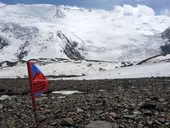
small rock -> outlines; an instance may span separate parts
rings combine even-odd
[[[162,102],[167,101],[163,98],[160,98],[159,101]]]
[[[72,118],[65,118],[61,120],[60,125],[63,126],[73,126],[74,124],[74,122]]]
[[[152,116],[154,114],[149,110],[148,110],[144,112],[144,115],[147,116]]]
[[[1,103],[0,106],[0,110],[3,109],[3,105]]]
[[[119,128],[125,128],[125,125],[124,127],[121,123],[119,126]]]
[[[102,114],[104,112],[101,110],[97,110],[99,111],[95,111],[95,114],[98,115]]]
[[[147,122],[148,125],[152,125],[153,123],[153,121],[147,121]]]
[[[39,120],[39,122],[43,122],[48,118],[46,116],[42,115],[40,115]]]
[[[170,113],[166,115],[166,117],[170,122]]]
[[[55,121],[51,123],[51,126],[55,126],[59,123],[56,121]]]
[[[103,120],[104,119],[106,118],[104,117],[108,115],[108,112],[104,113],[101,113],[100,116]]]
[[[17,99],[17,102],[23,104],[24,103],[23,99]]]
[[[161,103],[157,103],[156,105],[156,109],[160,111],[163,110],[164,110],[164,108],[162,104]]]
[[[140,111],[136,110],[134,112],[133,110],[133,115],[136,115],[137,116],[142,114]]]
[[[134,104],[129,105],[127,108],[130,110],[134,110],[136,106],[136,104],[132,103]]]
[[[161,125],[161,123],[157,120],[155,120],[155,122],[157,125]]]
[[[159,97],[154,97],[150,99],[153,101],[159,101]]]
[[[112,125],[112,123],[104,121],[97,120],[99,121],[93,121],[89,124],[86,126],[84,127],[87,128],[113,128]]]
[[[142,106],[143,109],[156,109],[156,103],[154,102],[145,102]]]
[[[114,123],[113,124],[112,128],[120,128],[119,125],[120,124]]]
[[[169,125],[170,123],[169,122],[165,122],[165,125]]]
[[[124,115],[123,117],[127,119],[135,119],[136,115]]]
[[[158,118],[158,121],[163,124],[167,121],[163,118]]]
[[[143,128],[145,126],[141,123],[143,122],[139,122],[137,126],[137,128]]]
[[[46,114],[50,114],[51,112],[51,110],[50,109],[46,109],[45,112]]]
[[[109,113],[110,116],[114,118],[118,117],[117,116],[117,114],[113,112]]]
[[[112,117],[108,115],[105,116],[106,121],[113,123],[115,122],[115,119]]]
[[[83,112],[83,110],[79,108],[77,108],[77,113]]]

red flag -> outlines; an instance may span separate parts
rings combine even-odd
[[[32,95],[34,98],[38,97],[47,90],[48,85],[48,81],[41,71],[31,62],[28,61],[27,64],[29,77],[30,83],[30,87]]]
[[[47,90],[48,85],[48,81],[41,71],[31,62],[28,61],[27,63],[28,75],[29,75],[30,87],[32,99],[32,104],[34,112],[36,127],[37,128],[39,128],[39,124],[38,117],[36,111],[36,109],[35,98],[38,97]]]

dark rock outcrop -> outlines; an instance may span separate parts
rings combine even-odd
[[[20,52],[17,56],[19,59],[20,60],[26,56],[27,56],[28,52],[26,49],[30,44],[29,41],[27,41],[19,47]]]
[[[73,60],[84,60],[84,56],[82,55],[81,54],[77,47],[78,46],[78,42],[69,40],[62,32],[63,31],[59,31],[58,30],[57,35],[62,41],[65,45],[65,47],[63,47],[63,51],[67,57]]]
[[[160,47],[162,51],[162,53],[166,55],[166,54],[170,54],[170,27],[166,29],[162,34],[162,38],[166,40],[166,44]]]
[[[6,46],[8,45],[8,41],[4,38],[0,36],[0,49],[1,49]]]
[[[170,27],[168,28],[162,33],[162,36],[165,40],[166,38],[170,40]]]
[[[13,37],[17,39],[25,40],[29,40],[32,39],[37,36],[39,32],[38,28],[34,27],[23,27],[18,24],[10,23],[6,23],[2,24],[2,25],[0,29],[1,32],[9,34],[12,34]]]
[[[59,7],[56,7],[56,12],[54,16],[54,17],[59,19],[60,18],[65,18],[66,16],[64,12],[65,11],[61,11],[63,10]]]
[[[161,46],[162,54],[167,55],[165,54],[170,54],[170,44],[168,43],[164,44],[166,45]]]

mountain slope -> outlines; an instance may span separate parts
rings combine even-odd
[[[0,16],[5,18],[0,19],[0,39],[5,41],[7,43],[1,43],[0,57],[2,61],[10,60],[11,61],[16,61],[22,59],[43,58],[41,57],[54,58],[67,58],[75,60],[89,59],[113,61],[139,61],[145,58],[161,53],[160,45],[161,47],[165,42],[161,39],[161,34],[170,24],[170,18],[165,16],[155,16],[153,10],[148,7],[140,5],[137,7],[133,7],[125,4],[124,7],[117,7],[112,11],[97,10],[72,7],[48,5],[7,5],[0,8]],[[143,11],[144,8],[147,11]]]
[[[143,5],[138,5],[136,8],[129,5],[117,6],[111,11],[63,6],[47,5],[25,5],[21,4],[15,5],[10,5],[0,4],[0,28],[0,69],[1,67],[0,77],[7,77],[18,76],[22,77],[27,76],[25,64],[24,62],[30,59],[34,59],[39,65],[43,69],[47,68],[49,70],[44,72],[49,75],[89,75],[93,73],[104,72],[108,70],[112,70],[117,67],[137,64],[148,58],[161,55],[162,53],[169,54],[169,29],[167,29],[170,25],[170,17],[162,15],[155,15],[153,9]]]

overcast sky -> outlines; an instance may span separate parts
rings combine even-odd
[[[158,13],[165,9],[170,10],[170,0],[0,0],[0,2],[8,4],[24,3],[27,4],[37,4],[35,3],[42,4],[49,4],[62,5],[66,5],[82,7],[89,8],[95,8],[100,9],[111,10],[117,5],[129,4],[134,6],[138,4],[143,4],[153,8],[155,11],[156,12]]]

